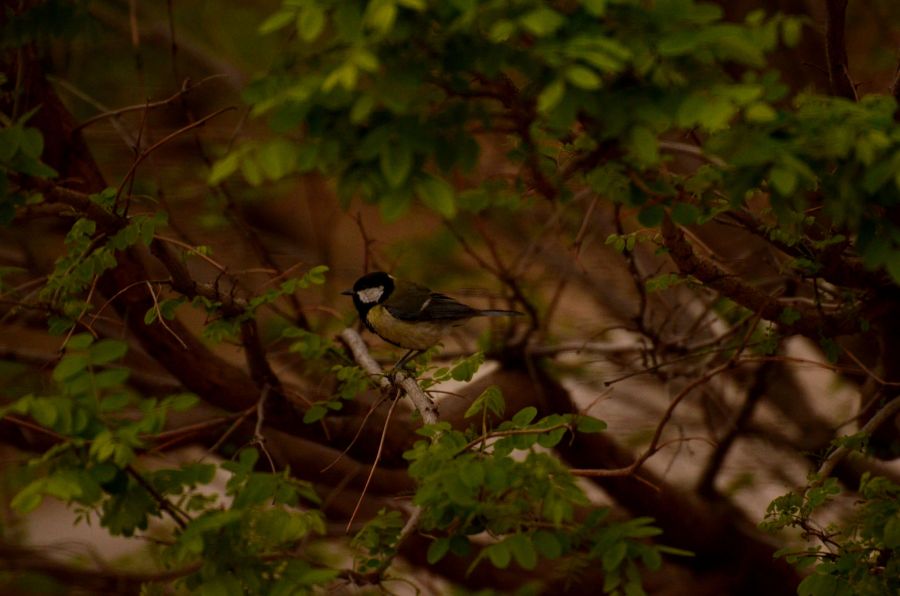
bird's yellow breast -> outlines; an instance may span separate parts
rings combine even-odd
[[[394,317],[381,305],[377,305],[368,311],[366,318],[369,324],[381,338],[393,344],[407,349],[424,350],[439,342],[447,329],[448,324],[439,322],[411,322],[403,321]]]

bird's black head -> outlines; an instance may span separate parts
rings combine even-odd
[[[360,316],[364,320],[367,312],[373,307],[386,301],[395,289],[394,279],[387,273],[380,271],[375,271],[367,274],[359,278],[354,284],[352,290],[343,291],[343,294],[352,296],[353,302]]]

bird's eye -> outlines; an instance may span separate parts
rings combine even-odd
[[[357,292],[360,301],[366,304],[375,303],[380,299],[384,291],[384,286],[376,286],[378,287],[368,288]]]

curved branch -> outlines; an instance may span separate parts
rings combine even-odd
[[[860,428],[860,433],[871,434],[887,421],[900,412],[900,397],[897,397],[889,402],[870,419],[864,426]],[[818,470],[818,482],[820,483],[832,473],[837,465],[843,461],[853,450],[849,447],[845,446],[841,446],[829,455]]]
[[[786,307],[776,298],[745,282],[740,278],[725,271],[711,261],[695,254],[692,246],[685,236],[683,231],[673,223],[667,214],[661,226],[662,236],[671,257],[682,274],[693,276],[704,284],[751,311],[758,313],[761,318],[778,324],[785,333],[803,335],[815,341],[823,336],[830,337],[853,334],[859,332],[859,323],[853,313],[829,314],[819,312],[815,306],[802,303],[791,303],[791,309],[799,313],[799,318],[791,323],[780,320]]]

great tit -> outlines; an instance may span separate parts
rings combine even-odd
[[[439,342],[451,327],[461,325],[472,318],[482,316],[519,316],[524,313],[510,310],[482,310],[471,307],[443,294],[433,292],[426,287],[413,283],[399,280],[381,270],[363,275],[354,283],[353,288],[341,293],[351,296],[360,318],[367,328],[385,341],[409,351],[394,368],[400,367],[411,358]]]

